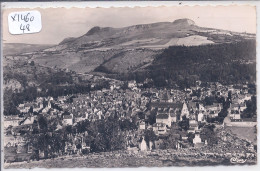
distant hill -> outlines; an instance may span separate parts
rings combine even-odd
[[[3,54],[6,55],[12,55],[24,53],[37,51],[45,49],[50,47],[54,45],[50,45],[32,44],[16,43],[3,43]]]

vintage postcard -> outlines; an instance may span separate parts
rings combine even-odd
[[[86,7],[58,8],[2,8],[3,48],[2,64],[3,70],[3,129],[4,168],[93,168],[194,166],[241,165],[257,165],[256,67],[256,7],[252,5],[195,5],[174,5],[166,6],[95,8]]]

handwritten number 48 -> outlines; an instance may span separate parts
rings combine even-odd
[[[26,24],[26,25],[21,24],[20,26],[20,30],[22,30],[24,34],[25,30],[30,31],[30,24]]]

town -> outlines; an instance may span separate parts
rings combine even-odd
[[[197,81],[195,86],[183,90],[176,88],[157,88],[144,86],[151,80],[146,80],[142,83],[138,83],[134,80],[130,81],[119,81],[111,79],[107,87],[87,92],[55,97],[38,97],[33,101],[26,101],[17,106],[18,115],[4,116],[5,152],[5,163],[38,160],[63,156],[78,155],[89,155],[100,152],[110,152],[122,150],[129,153],[159,153],[164,150],[173,150],[170,154],[183,155],[191,155],[192,151],[199,151],[195,155],[202,154],[206,156],[214,155],[225,158],[237,157],[238,154],[246,159],[256,161],[256,140],[255,136],[242,137],[233,133],[232,128],[243,128],[256,131],[256,106],[255,85],[251,84],[223,85],[217,82],[205,82]],[[93,83],[92,88],[96,86]]]

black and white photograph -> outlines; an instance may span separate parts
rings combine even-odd
[[[110,168],[204,166],[226,166],[257,165],[257,157],[256,43],[256,7],[252,5],[201,6],[173,5],[167,6],[92,8],[88,7],[56,8],[2,8],[2,23],[3,33],[2,41],[3,53],[2,57],[3,83],[2,87],[3,99],[2,135],[3,139],[3,168],[8,169],[49,168]]]

